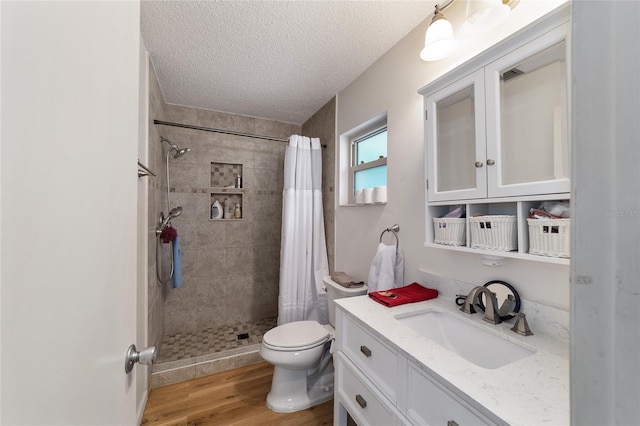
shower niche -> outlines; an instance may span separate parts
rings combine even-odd
[[[244,217],[243,200],[244,190],[242,176],[243,178],[243,165],[239,163],[233,163],[211,162],[210,177],[210,197],[209,220],[240,220]]]

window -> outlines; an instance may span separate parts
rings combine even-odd
[[[350,137],[350,149],[351,147],[349,172],[350,184],[350,193],[351,203],[355,202],[355,192],[362,189],[387,185],[387,128],[386,123],[378,123],[364,130],[355,134]]]

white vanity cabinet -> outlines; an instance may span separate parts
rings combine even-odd
[[[408,365],[408,386],[406,408],[406,415],[410,423],[414,425],[435,425],[460,426],[493,424],[494,423],[473,407],[465,402],[439,383],[417,365],[411,361]]]
[[[341,411],[336,408],[335,419],[343,418],[342,422],[334,421],[338,424],[346,424],[346,410],[359,425],[397,425],[404,424],[396,408],[397,394],[399,383],[399,377],[404,371],[405,359],[398,356],[397,350],[372,334],[355,321],[346,317],[338,308],[336,314],[336,335],[338,350],[334,358],[336,387],[335,388],[335,401],[340,400]]]
[[[385,397],[395,404],[397,395],[396,394],[399,372],[401,366],[398,365],[398,354],[396,350],[384,343],[362,327],[353,321],[344,321],[340,336],[339,346],[346,356],[350,359],[369,377],[374,381]]]
[[[378,425],[386,426],[395,425],[443,425],[456,426],[497,424],[474,407],[433,378],[414,361],[409,361],[406,356],[398,351],[393,344],[375,333],[338,308],[336,312],[336,336],[337,350],[334,356],[335,373],[334,424],[342,426],[347,425],[348,414],[359,426]]]
[[[466,206],[467,218],[476,215],[509,215],[517,218],[517,246],[505,256],[568,264],[568,259],[529,255],[529,230],[527,222],[530,207],[538,208],[542,201],[566,201],[570,198],[569,71],[568,61],[569,7],[563,7],[419,90],[424,97],[425,113],[426,225],[425,245],[450,249],[502,256],[502,252],[493,253],[472,248],[468,218],[466,223],[466,242],[436,244],[433,218],[440,218],[460,205]]]
[[[352,419],[359,425],[373,425],[388,426],[405,424],[392,404],[380,391],[376,385],[341,352],[337,353],[335,360],[335,380],[338,385],[335,389],[334,401],[339,401],[339,408],[334,409],[340,414],[334,415],[334,424],[347,425],[346,415],[347,411]]]

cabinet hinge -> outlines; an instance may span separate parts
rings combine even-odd
[[[428,110],[425,110],[425,120],[428,120]]]
[[[427,178],[426,183],[426,188],[428,191],[429,187],[429,181]]]

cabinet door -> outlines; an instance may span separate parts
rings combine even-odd
[[[408,371],[408,378],[406,416],[413,425],[425,425],[434,426],[438,425],[483,426],[501,423],[498,419],[491,419],[457,398],[453,393],[434,381],[416,365],[410,361]]]
[[[567,27],[563,25],[517,49],[485,67],[487,127],[487,177],[489,197],[512,196],[570,192],[568,108]]]
[[[428,185],[427,193],[429,201],[440,201],[479,198],[486,197],[486,189],[485,160],[486,156],[485,133],[484,77],[483,70],[479,70],[424,98],[427,113],[425,131],[426,150],[425,150]]]

